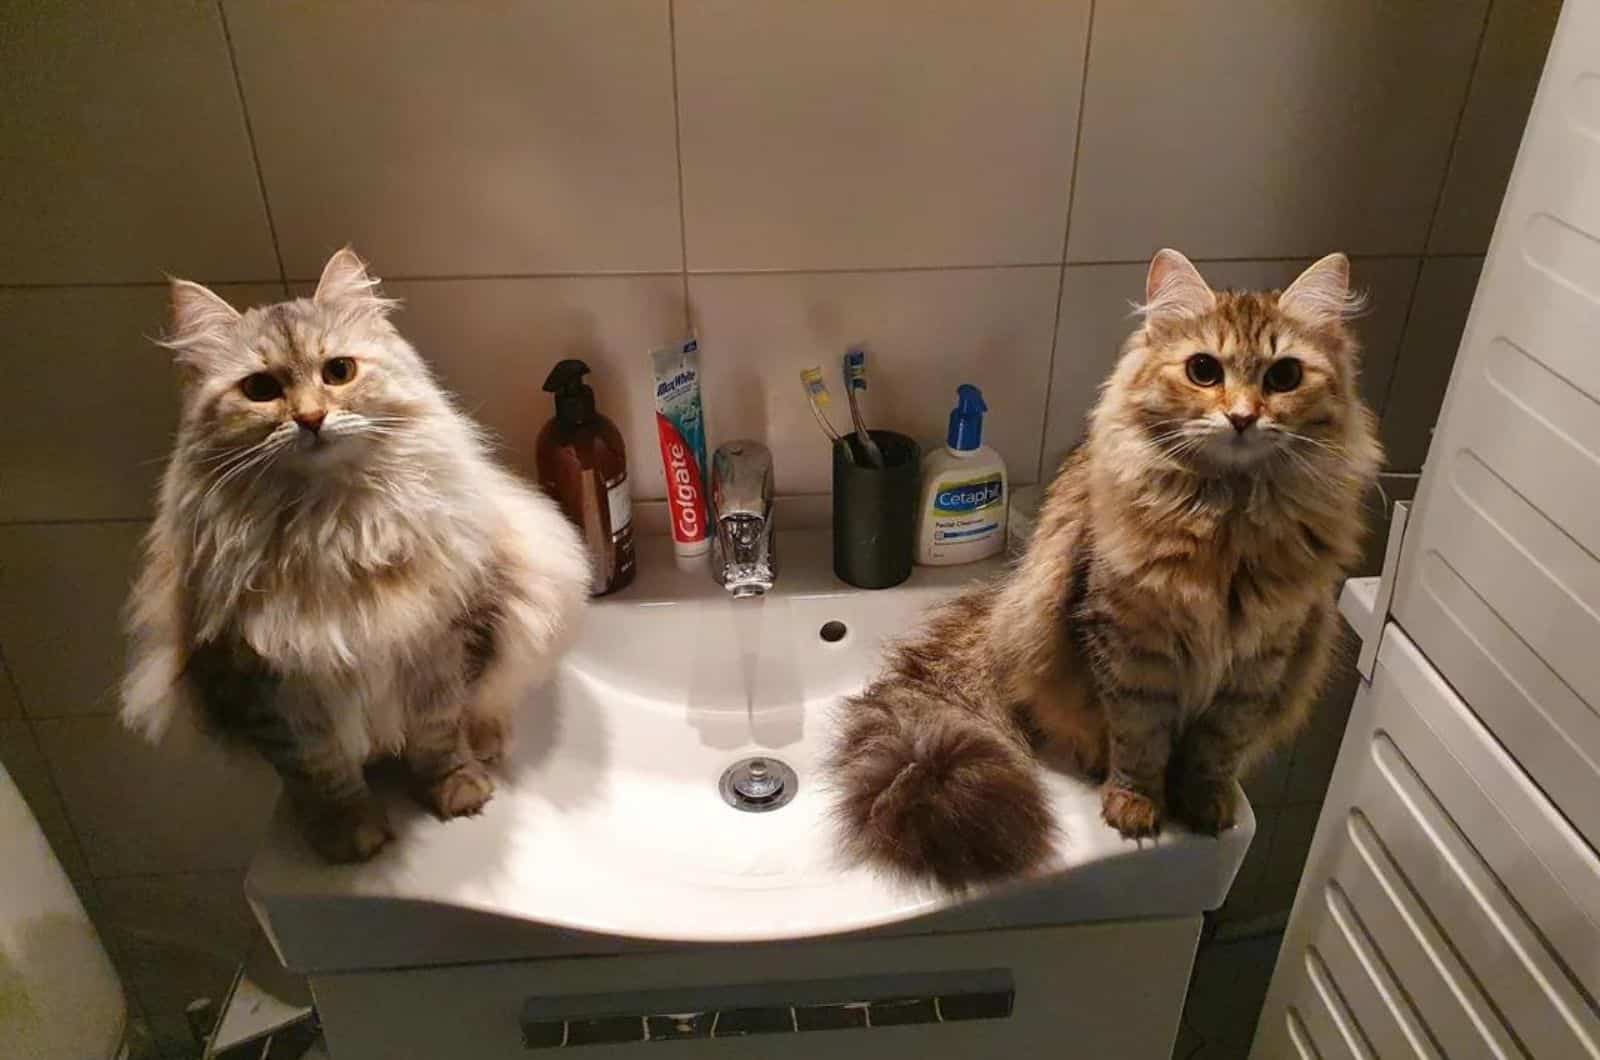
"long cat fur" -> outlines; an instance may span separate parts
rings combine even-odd
[[[443,817],[476,812],[494,790],[483,763],[500,755],[520,695],[550,668],[586,595],[587,565],[578,536],[550,501],[496,465],[476,427],[456,408],[388,318],[392,306],[348,247],[329,260],[314,296],[238,312],[206,288],[180,280],[172,283],[172,323],[164,344],[173,351],[182,381],[182,415],[127,614],[129,663],[122,690],[122,718],[156,740],[180,710],[192,711],[207,729],[258,748],[279,771],[317,849],[335,861],[369,857],[391,836],[382,810],[365,785],[361,767],[376,755],[404,755],[426,803]],[[278,401],[251,401],[240,381],[264,371],[283,382]],[[340,355],[356,360],[354,380],[330,386],[320,367]],[[296,422],[325,415],[315,433]]]
[[[1382,461],[1373,418],[1357,392],[1357,344],[1345,321],[1356,305],[1342,254],[1321,259],[1284,292],[1213,292],[1184,256],[1168,249],[1151,262],[1142,325],[1132,334],[1090,417],[1087,439],[1069,456],[1050,487],[1026,554],[1003,580],[972,589],[935,613],[922,631],[892,650],[885,674],[845,705],[840,737],[830,760],[845,848],[850,855],[893,872],[956,889],[1039,869],[1051,856],[1056,826],[1041,786],[1035,752],[1041,744],[1062,753],[1102,786],[1102,815],[1126,837],[1152,836],[1169,813],[1207,834],[1232,825],[1234,777],[1300,725],[1324,680],[1336,631],[1334,597],[1338,580],[1359,560],[1363,501]],[[1289,393],[1264,393],[1261,373],[1280,354],[1304,364],[1302,383]],[[1213,353],[1228,371],[1225,385],[1200,387],[1186,376],[1187,357]],[[1226,414],[1251,409],[1261,418],[1238,432]]]

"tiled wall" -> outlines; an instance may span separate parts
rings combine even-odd
[[[755,434],[774,446],[781,492],[825,491],[827,454],[800,399],[796,371],[866,339],[874,352],[872,409],[879,422],[936,437],[957,382],[982,384],[993,410],[988,430],[1020,482],[1046,474],[1070,443],[1123,334],[1148,256],[1163,243],[1186,249],[1216,283],[1280,284],[1312,257],[1342,247],[1373,296],[1365,380],[1399,471],[1418,469],[1552,23],[1555,0],[1302,0],[938,0],[489,0],[457,4],[159,0],[2,0],[0,10],[0,341],[6,380],[0,451],[0,749],[87,897],[162,1042],[180,1048],[183,999],[222,988],[245,924],[238,877],[275,792],[267,772],[182,744],[149,751],[117,727],[111,690],[120,664],[116,617],[175,412],[174,377],[146,338],[160,328],[164,272],[204,280],[242,304],[305,288],[330,250],[352,241],[407,305],[398,322],[524,466],[549,405],[539,386],[555,358],[588,357],[602,403],[629,434],[637,495],[660,497],[644,350],[693,329],[703,338],[712,435]],[[1282,796],[1268,832],[1310,834]],[[1261,844],[1259,858],[1294,862],[1295,845]]]

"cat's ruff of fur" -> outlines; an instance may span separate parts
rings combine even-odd
[[[1382,462],[1372,415],[1358,397],[1354,339],[1344,321],[1355,308],[1343,255],[1325,257],[1282,293],[1213,292],[1183,255],[1163,250],[1152,263],[1141,327],[1131,336],[1090,417],[1089,433],[1052,482],[1027,551],[1008,576],[973,589],[937,611],[925,628],[891,650],[885,674],[842,707],[839,739],[828,762],[845,853],[888,871],[954,889],[1037,870],[1049,860],[1054,828],[1032,748],[1043,740],[1094,779],[1108,778],[1102,803],[1107,822],[1129,836],[1153,835],[1168,813],[1207,833],[1231,825],[1234,776],[1300,725],[1324,678],[1337,623],[1333,606],[1337,581],[1360,557],[1364,496]],[[1259,382],[1268,363],[1287,350],[1304,362],[1304,382],[1290,393],[1268,393]],[[1196,351],[1211,351],[1229,365],[1229,386],[1201,387],[1186,379],[1185,361]],[[1223,416],[1260,415],[1253,438]],[[1253,444],[1263,448],[1246,462],[1235,454]]]
[[[587,593],[589,566],[579,538],[555,504],[496,465],[476,427],[454,405],[387,318],[394,303],[381,298],[360,260],[346,248],[331,259],[314,296],[238,312],[201,286],[174,280],[172,328],[167,338],[184,381],[180,424],[128,609],[129,665],[122,688],[122,719],[132,728],[157,739],[179,710],[194,710],[209,728],[217,728],[219,704],[207,702],[190,667],[197,649],[228,645],[220,659],[244,658],[275,683],[274,718],[292,738],[332,742],[327,754],[355,762],[405,749],[419,721],[412,712],[420,687],[466,700],[436,706],[501,737],[523,693],[547,672],[570,633]],[[286,379],[278,412],[240,396],[240,379],[266,370]],[[318,386],[319,365],[341,352],[359,359],[356,381],[340,388]],[[310,415],[300,404],[317,403],[321,432],[311,439],[292,415]]]

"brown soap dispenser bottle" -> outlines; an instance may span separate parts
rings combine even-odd
[[[582,360],[569,359],[559,362],[549,374],[542,388],[554,395],[555,415],[542,429],[537,440],[537,464],[541,486],[560,506],[582,534],[592,562],[591,595],[604,595],[628,585],[634,577],[635,561],[624,441],[614,422],[596,411],[593,391],[582,379],[591,370]]]

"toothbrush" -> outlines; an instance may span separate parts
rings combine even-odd
[[[814,417],[818,424],[833,443],[839,443],[844,440],[832,424],[824,410],[832,404],[820,366],[814,366],[800,371],[801,381]]]
[[[872,438],[866,426],[859,396],[867,387],[866,372],[866,352],[853,346],[843,357],[843,369],[848,401],[855,429],[868,465],[880,469],[884,467],[884,459],[880,447]]]

